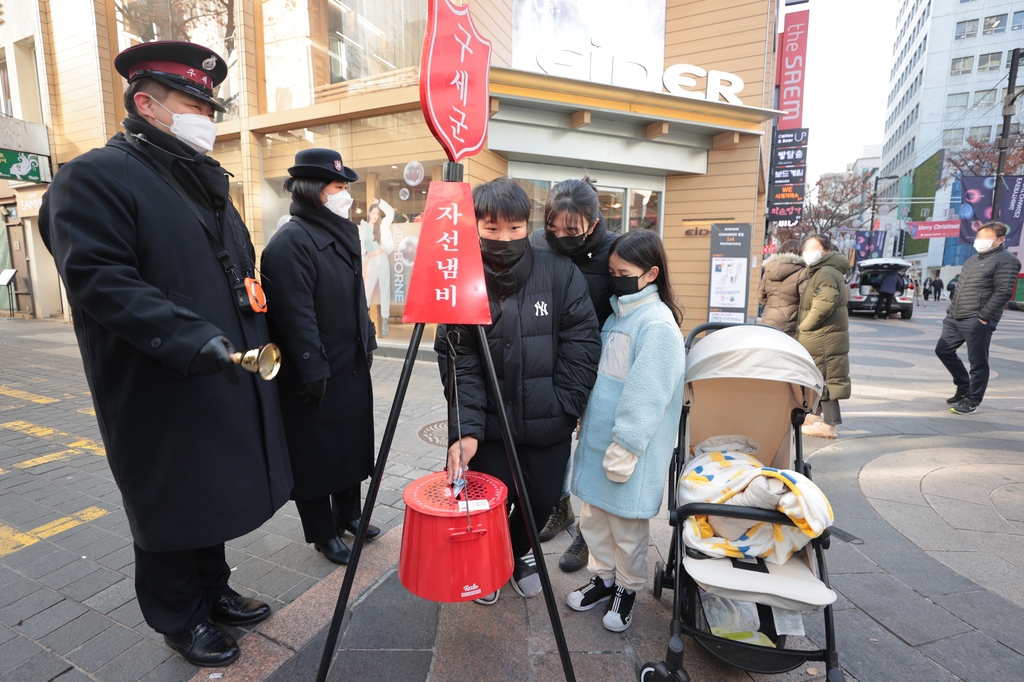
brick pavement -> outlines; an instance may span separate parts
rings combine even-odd
[[[199,671],[175,655],[143,620],[134,591],[134,555],[127,520],[104,454],[73,331],[60,321],[0,320],[0,662],[0,681],[78,680],[175,682],[191,678]],[[289,503],[261,528],[228,543],[227,560],[232,569],[232,585],[242,593],[265,601],[280,610],[337,569],[305,543],[294,504]],[[401,523],[404,506],[400,495],[408,482],[442,466],[442,449],[420,439],[420,429],[446,417],[439,403],[435,368],[420,362],[409,395],[372,522],[387,529]],[[372,370],[375,392],[375,420],[379,439],[389,411],[402,362],[378,357]]]

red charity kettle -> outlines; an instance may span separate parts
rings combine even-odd
[[[447,474],[442,471],[417,479],[406,487],[403,497],[406,506],[399,566],[399,577],[403,585],[412,593],[424,599],[441,602],[462,602],[472,600],[496,591],[510,579],[514,565],[506,507],[507,487],[497,478],[478,472],[466,471],[465,500],[455,500],[447,481]]]

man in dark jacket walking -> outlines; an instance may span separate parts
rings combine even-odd
[[[988,356],[991,337],[1002,315],[1003,308],[1010,299],[1021,267],[1020,261],[1005,249],[1004,243],[1008,228],[1001,222],[989,222],[978,229],[974,245],[978,253],[967,260],[959,276],[959,284],[953,293],[935,353],[950,373],[956,385],[956,392],[947,402],[955,414],[975,413],[984,396],[989,378]],[[970,365],[969,373],[957,355],[957,349],[966,343]]]
[[[536,525],[542,526],[559,497],[571,448],[571,438],[596,380],[601,343],[597,320],[584,276],[570,260],[551,251],[533,248],[526,236],[526,225],[531,209],[529,196],[510,178],[501,178],[474,188],[473,197],[481,243],[492,323],[485,331],[504,402],[495,404],[488,389],[482,355],[472,329],[461,325],[439,326],[434,346],[441,360],[447,357],[449,337],[454,345],[458,408],[452,407],[449,419],[448,473],[450,481],[468,462],[468,468],[495,476],[508,485],[510,501],[515,502],[515,489],[500,430],[499,410],[507,415],[519,457]],[[533,558],[521,506],[517,502],[509,520],[515,566],[510,584],[523,597],[534,597],[542,587]],[[442,378],[448,393],[447,362],[441,361]],[[498,592],[475,601],[493,605]]]
[[[224,542],[256,529],[287,501],[292,481],[275,385],[235,369],[232,351],[263,346],[270,341],[265,318],[250,301],[255,254],[247,230],[230,200],[227,176],[218,163],[204,154],[212,149],[217,130],[212,113],[220,108],[211,91],[228,73],[225,61],[202,46],[178,42],[155,42],[130,47],[115,58],[114,66],[127,80],[125,134],[117,134],[102,148],[87,152],[60,168],[40,210],[40,228],[68,291],[77,336],[109,464],[123,499],[135,547],[135,586],[145,621],[188,661],[201,666],[228,665],[240,655],[237,643],[220,626],[253,625],[270,615],[269,605],[240,596],[229,587]]]

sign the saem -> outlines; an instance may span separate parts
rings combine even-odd
[[[805,86],[807,35],[809,16],[809,10],[786,14],[785,25],[779,47],[779,60],[777,80],[780,90],[779,108],[788,113],[778,120],[778,130],[798,129],[802,127],[803,101]]]

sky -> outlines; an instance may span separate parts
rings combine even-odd
[[[810,10],[807,63],[807,85],[803,126],[809,129],[808,170],[808,186],[813,185],[822,173],[846,171],[846,166],[862,156],[864,145],[883,144],[884,124],[898,0],[858,0],[854,3],[831,0],[812,0],[804,4],[782,9],[786,11]]]

